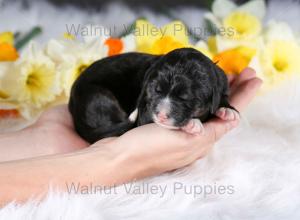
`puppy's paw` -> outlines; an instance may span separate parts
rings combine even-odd
[[[229,121],[238,120],[240,119],[240,116],[238,112],[233,109],[222,107],[218,109],[215,115],[221,119],[224,120],[228,121],[229,119]]]
[[[128,116],[129,121],[134,122],[136,121],[138,114],[138,109],[135,109],[129,116],[129,118]]]
[[[191,119],[188,123],[188,124],[181,128],[184,131],[190,134],[202,134],[204,132],[204,128],[200,120],[198,119]]]

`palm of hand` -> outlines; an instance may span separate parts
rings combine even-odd
[[[69,152],[87,147],[89,144],[86,142],[75,132],[71,116],[68,110],[66,105],[62,105],[50,109],[44,112],[35,124],[34,127],[38,130],[44,133],[43,137],[40,141],[43,145],[47,144],[46,145],[53,149],[54,147],[54,152],[58,153],[62,153]]]

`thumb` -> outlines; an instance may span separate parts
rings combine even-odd
[[[204,130],[206,135],[211,142],[214,142],[220,139],[221,137],[234,128],[238,126],[239,122],[239,120],[230,121],[226,121],[216,118],[209,121],[204,124]]]

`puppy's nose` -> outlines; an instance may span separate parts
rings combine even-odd
[[[167,113],[162,111],[158,113],[158,119],[161,121],[166,121],[168,119],[168,115],[166,114]]]

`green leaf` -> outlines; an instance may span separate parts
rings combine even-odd
[[[42,33],[42,28],[38,26],[35,27],[30,30],[32,31],[30,31],[22,37],[19,37],[15,44],[15,48],[18,50],[25,46],[27,43],[35,37]]]

